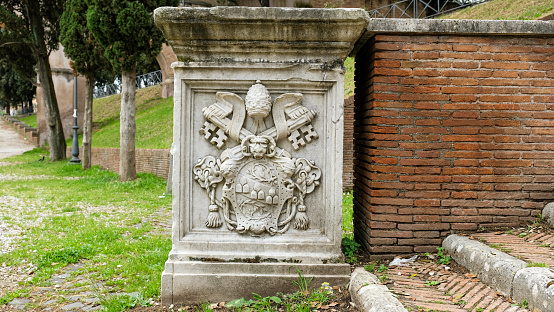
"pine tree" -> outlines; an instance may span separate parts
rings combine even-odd
[[[120,168],[119,173],[121,181],[127,181],[136,179],[135,144],[136,125],[135,120],[135,90],[136,68],[137,61],[140,57],[155,58],[160,51],[161,45],[164,40],[162,33],[155,25],[153,19],[153,10],[160,6],[174,6],[178,5],[178,0],[142,0],[138,1],[122,0],[118,1],[106,0],[91,0],[87,15],[87,25],[94,35],[96,39],[104,49],[104,54],[110,63],[115,72],[121,72],[122,76],[121,110],[120,117]]]

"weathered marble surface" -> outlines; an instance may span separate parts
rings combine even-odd
[[[219,7],[215,8],[161,8],[155,11],[156,22],[181,60],[173,64],[175,75],[173,203],[173,246],[162,277],[162,299],[165,303],[221,301],[250,296],[253,291],[263,296],[296,290],[292,282],[298,277],[298,269],[307,277],[314,277],[313,288],[319,283],[346,284],[349,278],[349,266],[344,263],[340,248],[342,236],[342,165],[344,60],[367,25],[364,10],[340,9],[327,10],[313,9]]]

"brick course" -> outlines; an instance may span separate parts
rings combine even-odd
[[[170,166],[170,149],[136,149],[135,154],[137,172],[142,172],[151,173],[167,180]],[[119,148],[91,148],[91,159],[92,165],[97,165],[104,169],[110,170],[117,173],[119,172]],[[67,147],[67,154],[69,160],[71,157],[71,148]]]
[[[416,35],[412,36],[376,35],[357,53],[354,138],[355,237],[375,258],[400,253],[413,253],[425,246],[440,246],[439,238],[456,231],[501,226],[516,226],[537,216],[545,203],[554,199],[553,185],[554,123],[553,42],[553,38],[486,36],[477,37]]]

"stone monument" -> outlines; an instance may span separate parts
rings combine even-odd
[[[341,254],[343,104],[344,60],[367,26],[366,13],[360,9],[313,9],[217,7],[213,8],[160,8],[155,11],[155,20],[180,60],[172,65],[175,71],[173,170],[173,245],[162,276],[162,300],[164,304],[207,301],[216,302],[252,296],[253,291],[263,296],[296,291],[292,282],[298,279],[298,271],[308,278],[314,277],[311,287],[317,288],[323,282],[338,285],[348,283],[350,271]]]

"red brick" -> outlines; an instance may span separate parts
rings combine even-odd
[[[399,163],[400,165],[405,166],[447,166],[451,165],[449,160],[436,159],[401,159]]]
[[[450,229],[450,224],[448,223],[425,223],[421,224],[398,224],[398,229],[401,230],[415,231],[430,230],[446,230]],[[446,216],[442,216],[443,219]]]
[[[396,223],[392,222],[377,222],[373,221],[369,223],[369,227],[372,229],[395,229],[396,227]]]
[[[425,245],[440,245],[441,243],[441,239],[423,238],[416,238],[412,239],[398,239],[398,245],[412,245],[416,246]]]
[[[388,230],[371,230],[371,236],[373,237],[377,237],[398,238],[411,238],[413,237],[413,233],[412,231],[408,231]]]
[[[527,95],[483,95],[479,97],[480,102],[481,101],[488,102],[505,102],[512,103],[517,102],[515,103],[531,102],[531,97]]]
[[[440,200],[432,199],[425,199],[423,200],[414,200],[414,206],[437,207],[440,206]],[[449,211],[441,209],[437,210],[440,211],[444,213],[444,214],[448,214],[450,212]],[[434,213],[428,212],[425,213],[429,214],[433,214]]]

